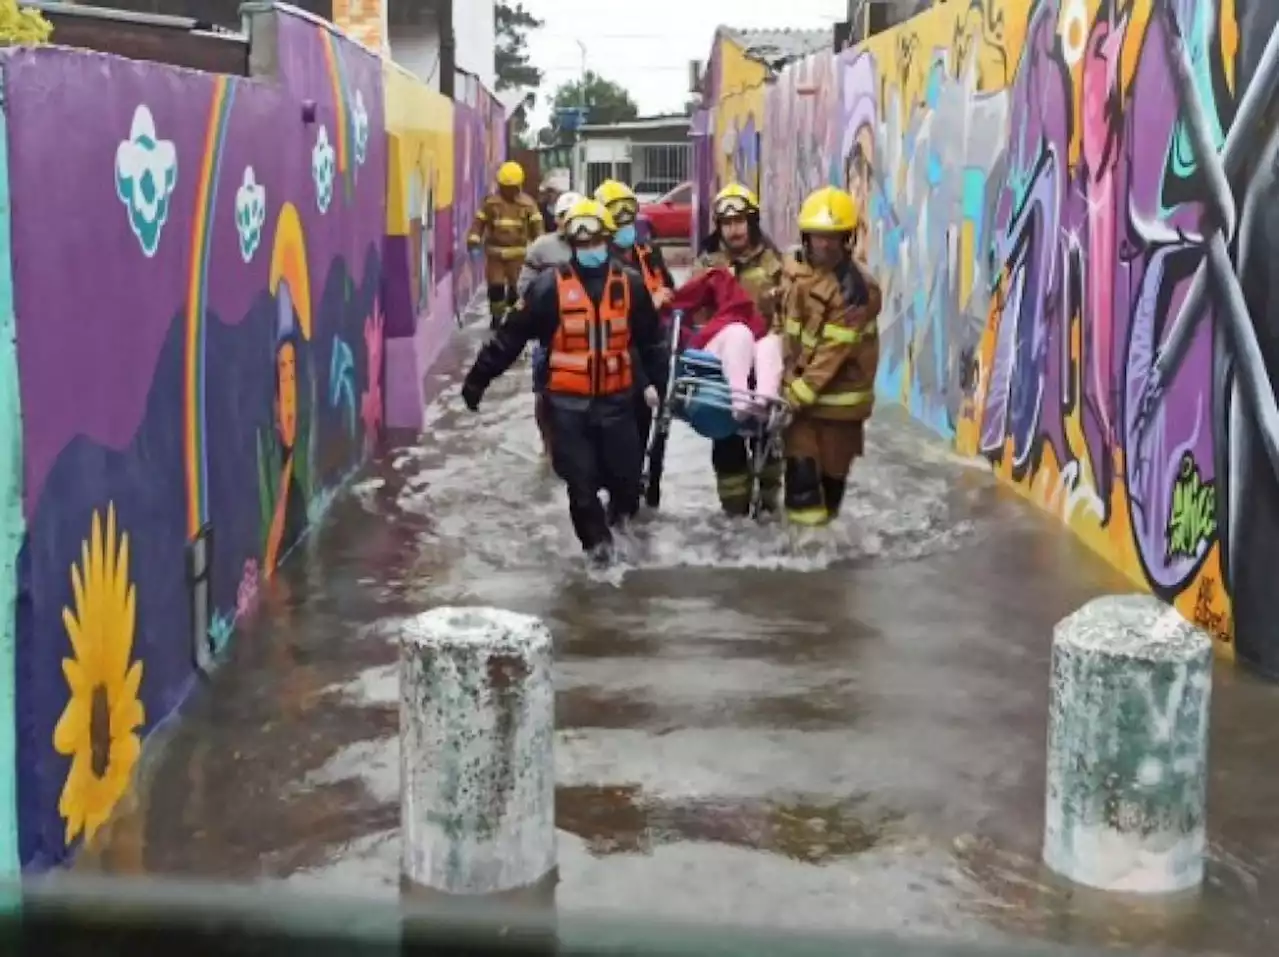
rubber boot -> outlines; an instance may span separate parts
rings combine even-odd
[[[846,490],[846,479],[823,475],[821,481],[824,500],[830,519],[834,520],[839,513]]]
[[[825,504],[817,461],[811,458],[787,458],[785,468],[784,506],[789,520],[797,525],[808,526],[818,526],[826,524],[831,519]]]

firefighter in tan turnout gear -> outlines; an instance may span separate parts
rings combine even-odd
[[[852,463],[864,451],[864,427],[874,405],[874,386],[879,355],[877,319],[882,303],[880,286],[852,256],[852,244],[859,217],[856,204],[849,192],[828,186],[811,193],[800,207],[798,223],[802,239],[801,251],[785,261],[780,317],[784,343],[784,396],[795,415],[785,434],[785,509],[791,522],[811,526],[826,524],[839,513]]]
[[[486,197],[476,215],[467,238],[468,247],[474,250],[483,248],[486,260],[485,273],[492,328],[496,329],[509,309],[518,299],[517,283],[529,244],[544,232],[542,214],[535,200],[522,191],[524,171],[516,162],[505,162],[499,169],[496,177],[498,190]]]
[[[696,263],[694,275],[719,267],[730,269],[740,284],[754,300],[761,315],[776,330],[776,305],[783,269],[782,258],[761,231],[759,201],[753,192],[741,184],[733,183],[723,188],[713,199],[712,212],[715,227]],[[741,517],[748,514],[752,497],[751,451],[746,438],[736,435],[712,443],[712,461],[720,504],[725,513]],[[782,481],[782,461],[766,461],[759,477],[762,507],[769,511],[775,510]]]

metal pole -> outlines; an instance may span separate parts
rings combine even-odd
[[[579,110],[578,123],[575,129],[573,167],[577,181],[576,188],[579,193],[587,195],[585,162],[580,155],[579,145],[582,139],[582,126],[587,122],[587,50],[584,42],[579,39],[574,39],[581,52],[581,71],[579,85]]]

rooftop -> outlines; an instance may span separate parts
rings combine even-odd
[[[833,35],[831,31],[823,30],[776,29],[768,30],[747,30],[721,26],[721,32],[736,43],[748,57],[776,67],[780,65],[833,47]]]
[[[690,122],[690,117],[682,112],[671,114],[662,114],[645,117],[638,117],[632,120],[607,124],[583,124],[582,133],[594,133],[598,134],[611,132],[622,133],[646,130],[672,128],[687,128]]]

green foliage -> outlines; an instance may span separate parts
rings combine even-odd
[[[0,0],[0,45],[37,45],[46,42],[52,33],[52,25],[45,19],[40,11],[19,8],[17,0]]]
[[[541,28],[544,23],[525,9],[522,3],[499,3],[495,4],[495,26],[497,39],[495,53],[495,70],[497,77],[497,89],[527,88],[532,89],[539,87],[543,78],[543,71],[531,64],[527,48],[528,31]]]
[[[638,107],[626,89],[588,69],[582,79],[563,83],[556,90],[551,99],[553,108],[558,109],[585,105],[588,110],[587,122],[593,124],[607,124],[634,120],[639,114]]]

